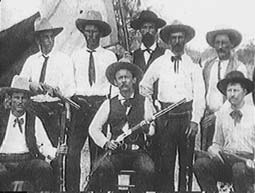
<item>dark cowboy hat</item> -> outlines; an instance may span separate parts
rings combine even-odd
[[[0,88],[0,95],[7,94],[12,95],[14,93],[24,93],[30,96],[34,95],[33,94],[30,90],[30,82],[26,78],[16,75],[13,78],[13,79],[10,87],[4,87]]]
[[[102,34],[102,37],[104,37],[108,36],[111,32],[111,28],[109,24],[103,21],[102,20],[102,16],[100,12],[92,10],[88,11],[79,18],[77,19],[75,24],[79,31],[81,31],[83,34],[84,27],[87,25],[96,25],[99,29]]]
[[[226,77],[218,82],[217,87],[222,94],[225,95],[226,95],[226,90],[229,83],[239,83],[246,88],[248,94],[254,90],[254,83],[250,80],[246,78],[245,77],[243,73],[239,71],[230,71],[226,76]]]
[[[220,34],[224,34],[228,35],[228,36],[230,40],[233,45],[233,48],[237,47],[241,42],[242,41],[242,37],[241,32],[240,34],[237,30],[231,29],[221,29],[217,30],[211,31],[206,34],[206,39],[208,44],[212,47],[214,47],[214,40],[216,36],[216,35]]]
[[[133,29],[137,30],[141,28],[141,25],[145,22],[151,22],[155,23],[156,28],[160,28],[164,26],[165,24],[166,26],[166,22],[162,19],[158,18],[158,16],[153,12],[149,10],[145,10],[141,12],[138,18],[131,21],[130,25]]]
[[[190,26],[181,24],[179,21],[175,21],[170,25],[168,25],[161,30],[160,33],[160,37],[164,42],[168,44],[171,33],[182,32],[186,33],[185,34],[185,41],[186,43],[190,41],[195,35],[195,30],[191,27]]]
[[[43,18],[43,19],[38,18],[40,19],[35,20],[34,25],[34,35],[36,36],[42,32],[51,31],[52,31],[54,36],[57,36],[61,31],[62,33],[63,27],[60,27],[54,28],[47,19]]]
[[[142,79],[143,75],[143,73],[141,69],[136,65],[129,62],[130,61],[126,61],[122,60],[124,61],[119,61],[112,64],[106,69],[106,76],[108,80],[112,85],[116,86],[114,82],[116,73],[120,70],[122,69],[126,69],[130,71],[133,75],[133,76],[137,78],[138,82]]]

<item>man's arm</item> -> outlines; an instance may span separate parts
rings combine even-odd
[[[32,62],[31,59],[32,61],[31,57],[29,57],[24,64],[20,73],[20,76],[24,77],[30,80],[30,81],[34,81],[32,79],[32,74],[31,76],[32,72],[32,65],[31,67]]]
[[[109,100],[106,100],[101,106],[94,117],[89,127],[89,134],[92,138],[96,144],[102,148],[103,148],[105,144],[109,141],[103,133],[102,131],[103,125],[107,122],[110,111],[110,107]]]

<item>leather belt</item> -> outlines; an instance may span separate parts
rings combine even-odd
[[[180,105],[168,113],[167,114],[167,115],[172,116],[180,116],[189,115],[191,113],[192,109],[192,101],[193,103],[192,99],[191,101],[184,103]],[[170,105],[175,104],[173,103],[165,103],[160,101],[160,103],[162,107],[162,109],[163,109],[169,106]]]
[[[120,147],[120,149],[125,151],[126,150],[130,150],[135,151],[140,149],[140,146],[136,144],[131,144],[123,143]]]
[[[12,162],[25,161],[30,160],[32,159],[32,155],[28,152],[29,153],[24,153],[18,154],[14,153],[8,154],[4,153],[0,153],[0,162]]]

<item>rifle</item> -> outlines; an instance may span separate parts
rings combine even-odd
[[[150,120],[143,120],[133,127],[124,132],[116,138],[115,142],[116,142],[121,145],[125,138],[126,138],[136,131],[142,127],[151,123],[163,115],[172,110],[178,106],[186,102],[186,99],[183,99],[179,101],[178,102],[171,105],[170,105],[164,109],[154,114]],[[84,192],[86,192],[88,191],[91,184],[91,180],[100,165],[107,157],[111,155],[112,151],[113,150],[107,150],[103,155],[102,157],[98,159],[98,160],[94,165],[92,169],[86,179],[87,180],[87,184],[84,190]]]

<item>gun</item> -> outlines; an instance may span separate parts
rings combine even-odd
[[[72,106],[76,109],[79,110],[80,108],[80,106],[76,103],[70,99],[65,97],[61,94],[60,90],[57,89],[52,87],[52,86],[49,85],[44,83],[42,83],[40,84],[44,91],[48,92],[53,98],[54,96],[57,97],[62,100],[62,101],[67,103]]]
[[[186,102],[186,99],[183,99],[179,101],[178,102],[171,105],[170,105],[164,109],[154,114],[150,120],[143,120],[133,127],[124,132],[115,139],[115,143],[116,142],[121,145],[125,138],[126,138],[136,131],[142,127],[151,123],[163,115],[172,110],[178,106]],[[107,150],[103,155],[102,157],[98,159],[98,161],[94,165],[92,169],[86,179],[87,180],[87,184],[84,190],[86,192],[88,191],[91,184],[91,180],[100,165],[107,157],[111,155],[112,151],[113,150]]]

